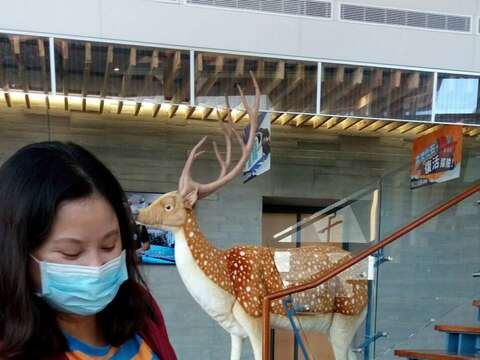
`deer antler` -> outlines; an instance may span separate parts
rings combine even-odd
[[[250,126],[247,143],[243,142],[242,138],[236,130],[232,119],[230,105],[226,96],[227,113],[227,122],[223,121],[218,115],[220,126],[225,137],[226,155],[224,160],[219,153],[217,144],[213,141],[213,148],[221,169],[220,173],[217,179],[212,182],[204,184],[197,182],[192,179],[191,172],[194,160],[198,158],[203,153],[200,149],[206,141],[206,137],[202,138],[195,146],[190,153],[186,162],[179,181],[179,192],[184,196],[194,190],[198,190],[198,198],[203,198],[214,192],[238,176],[241,172],[250,155],[255,139],[255,135],[259,125],[258,120],[261,92],[258,84],[253,73],[250,73],[255,89],[255,98],[253,106],[249,105],[241,87],[237,85],[239,91],[241,96],[241,100],[250,120]],[[234,137],[241,147],[242,152],[240,158],[233,168],[230,169],[231,155],[232,137]]]

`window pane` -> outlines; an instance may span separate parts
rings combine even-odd
[[[225,106],[225,94],[229,95],[229,100],[232,107],[242,106],[236,84],[240,85],[247,96],[254,96],[254,89],[249,72],[252,71],[255,75],[260,87],[262,95],[261,110],[267,110],[314,113],[316,101],[316,91],[317,63],[312,63],[264,58],[246,57],[234,55],[207,53],[196,53],[196,101],[197,105],[220,106]]]
[[[473,76],[445,74],[438,73],[436,109],[435,122],[457,122],[475,124],[480,124],[479,80],[479,77]]]
[[[189,52],[185,51],[101,43],[56,39],[55,44],[55,50],[57,73],[57,90],[66,94],[74,94],[84,96],[119,97],[138,101],[145,100],[155,102],[169,101],[175,104],[189,102]]]
[[[430,121],[432,104],[433,74],[424,72],[339,64],[322,64],[322,85],[321,112],[326,114],[352,116],[359,116],[397,119]]]
[[[27,92],[34,91],[46,93],[50,91],[50,82],[49,43],[47,38],[33,36],[13,35],[2,34],[0,37],[0,87],[6,90],[21,90]]]

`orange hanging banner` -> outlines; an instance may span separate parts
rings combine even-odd
[[[463,127],[455,125],[444,125],[441,129],[416,139],[413,145],[413,151],[411,171],[411,180],[410,185],[411,189],[442,182],[458,178],[460,174],[462,155],[463,133]]]

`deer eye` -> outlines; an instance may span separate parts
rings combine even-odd
[[[168,211],[168,212],[173,210],[173,205],[169,204],[166,204],[164,207],[165,210]]]

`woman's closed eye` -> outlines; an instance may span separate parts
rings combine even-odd
[[[120,237],[116,234],[112,234],[112,236],[111,236],[102,243],[101,244],[100,248],[104,251],[110,252],[116,249],[121,242]]]
[[[112,251],[116,248],[116,244],[112,244],[114,245],[106,246],[104,246],[100,249],[107,251]]]
[[[71,252],[65,251],[59,250],[61,251],[58,251],[63,257],[69,260],[74,260],[78,258],[81,254],[81,252]]]

